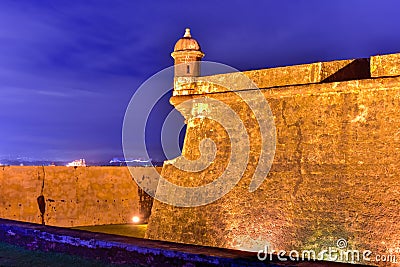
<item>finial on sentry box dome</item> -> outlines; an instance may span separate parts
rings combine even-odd
[[[191,38],[190,28],[186,28],[185,31],[184,38]]]

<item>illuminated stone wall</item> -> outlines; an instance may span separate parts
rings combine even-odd
[[[148,210],[151,206],[152,199],[143,195],[143,191],[138,188],[131,175],[126,167],[61,167],[42,166],[34,167],[7,166],[0,168],[0,218],[36,223],[42,224],[42,215],[45,224],[55,226],[76,226],[110,224],[118,224],[130,222],[133,215],[149,216]],[[147,176],[148,169],[144,167],[136,167],[133,172],[139,177]],[[45,202],[40,204],[42,198]]]
[[[400,173],[400,54],[357,60],[328,62],[245,72],[261,89],[271,108],[276,126],[277,140],[275,157],[271,170],[260,188],[251,194],[248,189],[259,156],[260,132],[251,110],[236,94],[198,80],[197,84],[183,85],[175,90],[171,102],[176,105],[185,100],[204,96],[224,102],[240,116],[249,134],[251,150],[249,163],[243,177],[234,189],[214,203],[194,208],[179,208],[155,201],[146,235],[148,238],[237,249],[257,250],[267,242],[274,250],[311,249],[319,250],[330,247],[336,248],[336,240],[343,238],[348,241],[348,248],[361,250],[368,249],[375,254],[395,253],[400,258]],[[217,145],[218,150],[215,161],[205,170],[198,173],[186,173],[169,164],[164,165],[162,173],[165,178],[178,185],[199,186],[214,180],[226,167],[230,149],[226,131],[219,124],[206,118],[192,120],[188,126],[182,155],[192,160],[199,157],[199,141],[206,137],[211,138]],[[235,79],[236,74],[215,75],[216,80]],[[250,98],[253,92],[248,91]]]

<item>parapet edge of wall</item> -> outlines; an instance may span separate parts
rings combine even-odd
[[[370,60],[371,68],[371,77],[386,77],[399,76],[400,74],[400,52],[395,54],[380,55],[372,56]]]
[[[247,81],[243,81],[242,77],[247,77],[253,82],[255,87],[264,89],[278,87],[324,83],[367,79],[385,77],[391,77],[400,76],[400,53],[394,54],[378,55],[367,58],[331,61],[280,67],[264,69],[246,71],[238,73],[228,73],[209,76],[193,77],[182,82],[175,81],[174,96],[190,95],[225,92],[249,89]],[[223,88],[227,84],[232,84],[232,88]]]

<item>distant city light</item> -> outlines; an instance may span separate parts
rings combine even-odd
[[[117,164],[121,165],[125,164],[131,166],[152,166],[152,159],[144,159],[140,158],[136,159],[115,158],[114,158],[108,162],[110,163],[108,164]]]
[[[137,216],[133,216],[132,221],[134,223],[139,223],[140,222],[140,218]]]
[[[72,162],[66,164],[67,167],[73,167],[82,166],[86,166],[86,164],[85,159],[78,159],[80,160],[75,160]]]

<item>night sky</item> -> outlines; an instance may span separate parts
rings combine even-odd
[[[50,1],[22,1],[2,0],[0,7],[0,159],[22,157],[41,160],[71,160],[84,157],[89,161],[107,160],[122,155],[121,142],[122,123],[126,108],[136,89],[147,79],[157,72],[174,64],[170,54],[176,41],[182,36],[186,27],[190,27],[194,38],[198,40],[205,55],[205,60],[220,62],[241,70],[255,69],[341,59],[368,57],[372,55],[400,52],[400,2],[396,0],[391,1],[345,0],[325,1],[321,0],[227,1],[72,1],[68,0]],[[160,106],[161,117],[153,116],[153,133],[146,139],[153,158],[162,159],[157,131],[162,123],[162,117],[172,109],[166,96]]]

